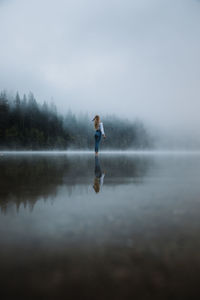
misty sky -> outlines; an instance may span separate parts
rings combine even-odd
[[[183,126],[192,129],[200,125],[199,113],[200,109],[200,1],[194,0],[73,0],[0,0],[0,35],[1,39],[0,56],[0,90],[5,89],[14,93],[18,90],[21,95],[32,91],[38,101],[54,101],[60,110],[67,111],[69,107],[75,111],[88,111],[90,116],[94,113],[109,114],[114,113],[131,118],[136,117],[153,123],[160,127],[168,125],[171,129]]]

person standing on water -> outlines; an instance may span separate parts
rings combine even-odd
[[[103,124],[100,120],[100,116],[98,115],[96,115],[92,121],[94,121],[94,127],[96,131],[95,134],[95,154],[96,156],[98,155],[99,145],[101,140],[102,134],[105,140],[106,136],[104,130]]]

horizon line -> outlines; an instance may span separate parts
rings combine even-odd
[[[104,154],[109,154],[118,155],[122,154],[133,155],[154,155],[158,154],[162,155],[173,154],[177,155],[178,154],[183,154],[192,155],[197,154],[195,155],[200,155],[200,150],[190,150],[178,149],[174,150],[170,149],[166,150],[167,149],[161,149],[159,150],[104,150],[99,152],[99,155]],[[9,155],[16,154],[20,155],[25,154],[25,155],[34,154],[63,154],[68,155],[68,154],[72,155],[83,154],[91,155],[91,154],[95,155],[94,151],[90,150],[18,150],[20,151],[14,150],[3,150],[1,151],[0,152],[0,156],[7,154]]]

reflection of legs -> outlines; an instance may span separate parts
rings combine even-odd
[[[99,158],[97,157],[95,157],[95,176],[98,178],[100,178],[102,174],[101,167],[100,168]]]
[[[95,135],[95,152],[98,153],[100,140],[101,140],[101,135]]]
[[[94,183],[93,187],[96,193],[99,193],[100,189],[100,179],[102,174],[101,170],[98,156],[95,156],[95,172]]]

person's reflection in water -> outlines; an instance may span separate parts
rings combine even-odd
[[[105,172],[102,172],[100,165],[98,156],[95,156],[95,174],[94,183],[93,187],[96,193],[98,193],[100,190],[103,184],[104,176],[105,176]]]

